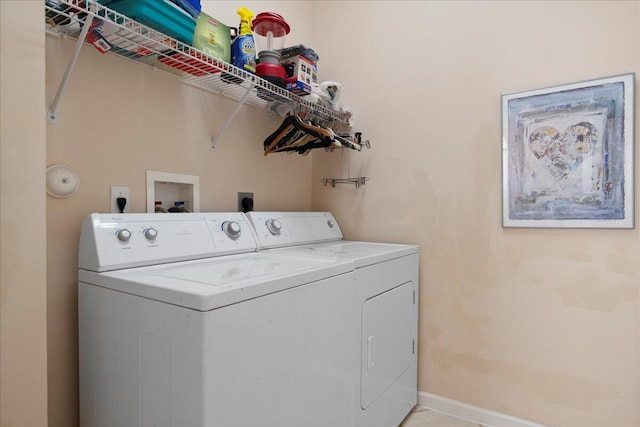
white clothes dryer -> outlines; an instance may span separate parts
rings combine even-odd
[[[254,227],[260,251],[271,253],[286,253],[294,257],[305,256],[316,259],[329,259],[353,262],[354,270],[353,280],[356,290],[356,334],[358,338],[352,345],[356,346],[359,362],[354,375],[358,392],[358,401],[355,409],[357,426],[368,427],[397,427],[417,402],[417,337],[419,246],[365,242],[344,241],[339,225],[330,212],[248,212],[248,216]]]
[[[91,214],[83,223],[80,242],[79,265],[79,322],[80,426],[354,426],[358,422],[352,406],[360,397],[355,383],[358,360],[352,344],[357,338],[354,326],[359,315],[354,310],[356,294],[352,261],[270,252],[256,252],[257,244],[245,216],[239,213],[176,213],[168,214]]]

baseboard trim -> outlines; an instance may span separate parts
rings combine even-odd
[[[469,421],[492,427],[546,427],[542,425],[504,414],[496,412],[441,396],[425,392],[418,391],[418,405],[459,418]]]

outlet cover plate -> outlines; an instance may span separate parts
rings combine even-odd
[[[242,202],[244,198],[249,198],[254,200],[254,204],[255,206],[255,201],[254,197],[253,192],[238,192],[237,195],[237,208],[238,212],[243,212]]]
[[[120,197],[125,197],[127,200],[127,202],[124,209],[124,213],[128,213],[131,202],[129,195],[129,186],[111,186],[110,211],[112,213],[120,213],[120,210],[118,206],[117,199]]]

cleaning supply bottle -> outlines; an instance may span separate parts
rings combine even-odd
[[[245,7],[240,7],[237,12],[241,19],[239,29],[239,35],[234,40],[231,47],[232,55],[232,64],[237,67],[249,72],[255,73],[256,61],[256,55],[254,42],[251,27],[251,21],[254,15],[253,12]]]

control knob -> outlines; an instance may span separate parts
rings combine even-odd
[[[333,220],[327,220],[327,226],[328,224],[329,228],[333,228],[335,224],[334,224]]]
[[[282,228],[282,226],[281,222],[277,219],[270,219],[266,221],[266,224],[267,228],[272,235],[279,235]]]
[[[125,242],[129,241],[129,240],[131,237],[131,233],[129,230],[125,229],[121,229],[116,232],[116,236],[120,241]]]
[[[239,223],[235,221],[225,221],[222,225],[222,229],[228,237],[232,239],[236,239],[240,236],[241,232],[241,228]]]
[[[144,236],[149,240],[153,240],[157,237],[158,231],[152,227],[150,227],[145,230],[144,231]]]

